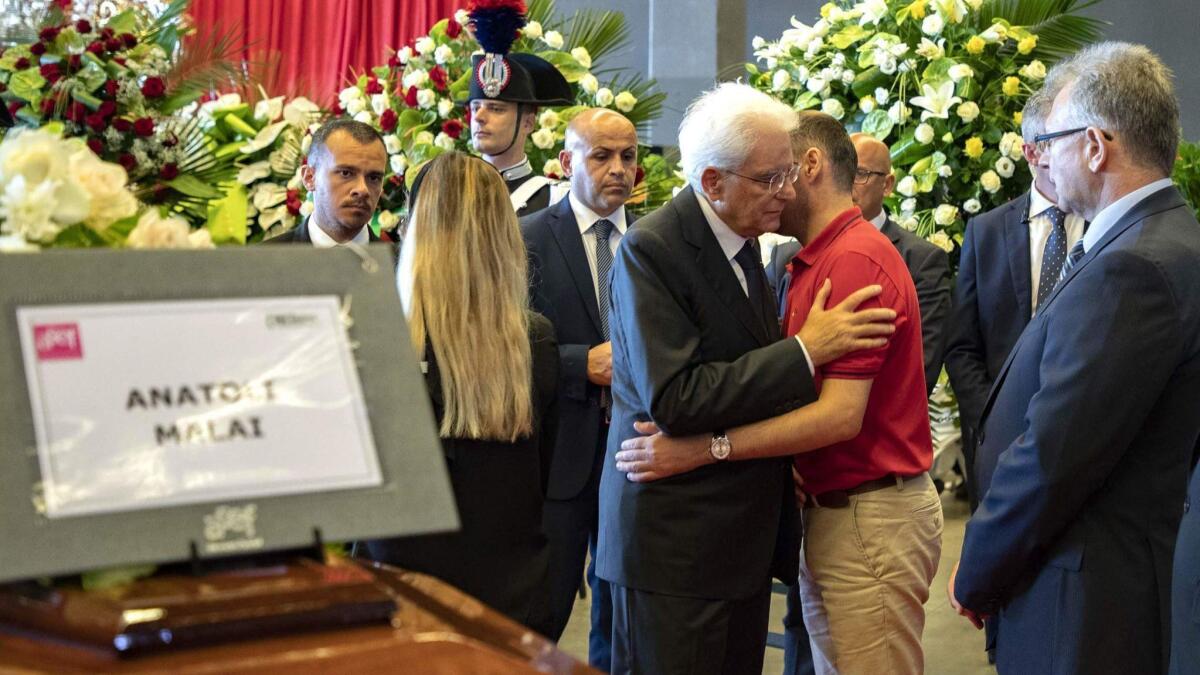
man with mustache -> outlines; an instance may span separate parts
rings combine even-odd
[[[551,465],[544,521],[551,552],[550,610],[554,629],[548,637],[558,640],[569,618],[589,546],[594,558],[598,525],[598,490],[609,426],[611,370],[611,346],[609,340],[609,273],[617,246],[633,219],[624,206],[632,191],[637,167],[637,133],[633,124],[618,112],[599,108],[583,111],[571,120],[559,158],[570,183],[569,196],[549,208],[522,219],[522,230],[530,255],[531,305],[554,323],[560,357],[559,432]],[[592,592],[589,663],[606,671],[610,661],[611,597],[607,584],[595,576],[594,563],[586,570]]]
[[[328,121],[313,134],[306,165],[301,168],[301,177],[314,205],[313,213],[293,229],[263,243],[308,243],[319,248],[330,248],[348,243],[365,244],[376,241],[388,241],[374,234],[367,225],[371,221],[382,192],[388,157],[382,137],[371,126],[352,120],[341,118]]]

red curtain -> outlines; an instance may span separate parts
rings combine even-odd
[[[189,12],[197,30],[196,41],[203,41],[235,31],[235,46],[270,95],[304,95],[322,105],[330,105],[351,74],[385,63],[390,52],[425,34],[433,24],[464,6],[468,0],[193,0]]]

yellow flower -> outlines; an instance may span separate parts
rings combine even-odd
[[[985,40],[979,36],[973,36],[967,41],[966,48],[969,53],[975,55],[982,53],[986,46]]]
[[[983,153],[983,142],[978,136],[973,136],[965,142],[964,150],[967,156],[972,159],[978,159]]]
[[[1002,86],[1003,93],[1008,96],[1016,96],[1020,90],[1020,78],[1013,76],[1009,76],[1005,80]]]
[[[820,17],[827,19],[832,11],[835,7],[834,3],[830,2],[826,2],[820,9]]]
[[[1035,35],[1031,35],[1022,39],[1018,43],[1017,47],[1020,54],[1029,54],[1037,47],[1038,37]]]
[[[912,18],[920,20],[926,16],[927,11],[926,0],[914,0],[908,7],[909,13]]]
[[[1022,111],[1017,111],[1013,113],[1013,119],[1015,124],[1020,125],[1023,119],[1023,115]]]

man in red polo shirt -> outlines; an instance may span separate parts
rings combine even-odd
[[[927,473],[933,458],[926,404],[919,305],[908,268],[890,241],[863,218],[851,195],[858,157],[843,125],[824,113],[805,112],[793,137],[793,150],[801,169],[794,200],[784,211],[779,232],[797,237],[805,246],[793,261],[786,324],[789,333],[802,324],[822,288],[832,283],[830,302],[839,302],[853,290],[872,285],[882,286],[882,294],[863,306],[881,306],[896,311],[895,332],[885,347],[852,353],[816,369],[819,401],[783,415],[725,432],[732,450],[726,459],[715,460],[708,451],[709,437],[674,438],[657,434],[626,440],[617,456],[617,468],[634,481],[656,480],[717,461],[748,460],[793,454],[808,497],[804,512],[805,538],[800,573],[802,604],[818,673],[923,673],[924,606],[939,561],[943,521],[940,500]],[[654,433],[653,425],[641,425],[639,432]]]

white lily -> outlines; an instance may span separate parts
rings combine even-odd
[[[927,84],[922,85],[922,96],[913,97],[910,101],[911,105],[925,109],[920,116],[923,121],[930,118],[948,119],[951,106],[962,101],[961,97],[954,95],[955,84],[949,80],[940,84],[937,89]]]

